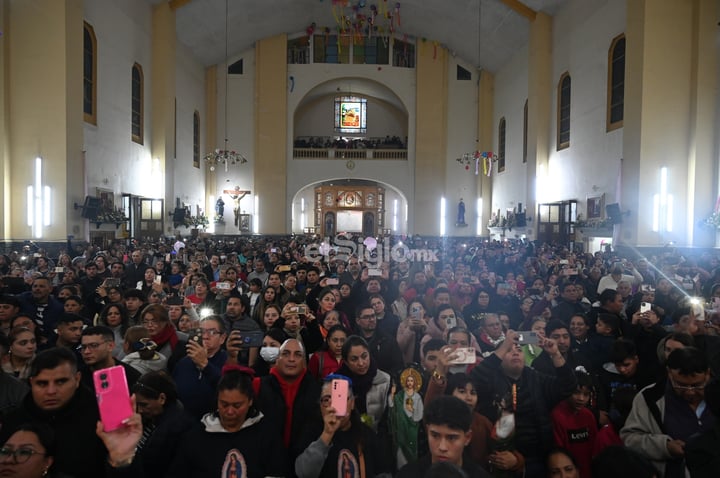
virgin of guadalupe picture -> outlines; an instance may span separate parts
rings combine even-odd
[[[418,435],[424,410],[422,397],[418,392],[422,386],[422,377],[416,369],[409,367],[400,374],[400,384],[402,388],[399,392],[394,384],[391,389],[391,393],[388,400],[391,431],[395,440],[395,446],[398,466],[417,460],[418,448]]]
[[[232,449],[227,453],[225,461],[222,468],[222,478],[247,478],[246,469],[246,464],[243,456],[238,449]]]
[[[358,464],[354,455],[347,449],[340,450],[338,457],[338,465],[337,474],[338,478],[361,478]]]

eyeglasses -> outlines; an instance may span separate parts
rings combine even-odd
[[[160,321],[152,319],[150,320],[143,320],[142,323],[144,325],[157,325],[161,322]]]
[[[690,385],[677,385],[671,377],[670,380],[672,387],[678,391],[683,392],[696,392],[703,391],[708,382],[707,380],[706,380],[700,384]]]
[[[364,315],[361,315],[359,318],[359,319],[366,320],[376,319],[376,316],[373,314],[368,314]]]
[[[104,342],[98,342],[83,344],[81,344],[77,346],[77,350],[82,351],[86,350],[87,349],[93,350],[97,350],[101,345],[107,343],[107,341],[102,341]]]
[[[46,457],[46,454],[29,448],[19,448],[14,450],[10,448],[4,447],[0,449],[0,460],[5,461],[12,456],[16,464],[21,464],[26,463],[33,455],[38,454]]]
[[[222,332],[216,329],[201,329],[202,336],[203,335],[207,335],[211,336],[220,335]]]

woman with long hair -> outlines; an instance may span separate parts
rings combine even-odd
[[[12,329],[8,338],[10,345],[8,351],[2,361],[2,368],[4,372],[24,380],[29,377],[31,365],[37,350],[37,343],[35,335],[29,328],[22,327]]]
[[[363,417],[363,422],[367,424],[377,432],[385,416],[391,384],[390,376],[378,368],[371,356],[367,342],[361,337],[354,335],[347,338],[342,349],[342,357],[343,363],[336,373],[349,377],[352,381],[352,387],[355,397],[355,406]]]
[[[332,374],[326,377],[322,389],[320,403],[320,412],[322,419],[316,422],[317,426],[306,433],[304,450],[295,461],[295,474],[300,478],[335,478],[349,476],[376,476],[387,470],[382,469],[377,437],[373,432],[362,420],[357,408],[351,379],[345,376]],[[347,414],[339,416],[331,404],[333,380],[343,380],[348,382]]]
[[[279,298],[277,295],[276,290],[272,287],[265,287],[260,295],[253,312],[253,318],[263,327],[262,323],[264,318],[266,308],[271,305],[274,305],[280,308]]]
[[[348,336],[348,332],[343,326],[338,324],[329,329],[323,347],[311,355],[308,365],[308,371],[321,382],[326,376],[336,372],[342,364],[342,348]]]
[[[203,429],[191,431],[181,443],[167,475],[179,478],[203,478],[209,476],[235,477],[246,476],[287,476],[285,450],[280,434],[274,432],[274,427],[254,405],[255,394],[251,369],[239,366],[226,366],[217,387],[217,410],[204,416],[202,420]]]
[[[103,325],[112,329],[115,339],[115,346],[113,350],[113,357],[122,360],[126,353],[123,348],[124,338],[129,326],[129,315],[125,306],[121,303],[112,303],[105,306],[100,313],[97,320],[97,325]]]

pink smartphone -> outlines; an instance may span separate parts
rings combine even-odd
[[[331,383],[331,406],[335,411],[337,416],[345,416],[347,413],[348,391],[348,381],[341,379],[333,379]]]
[[[116,366],[98,370],[93,373],[94,384],[100,416],[105,431],[110,431],[118,429],[122,426],[122,422],[133,414],[128,386],[124,368],[121,366]]]

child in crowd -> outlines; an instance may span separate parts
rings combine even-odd
[[[591,465],[594,444],[597,434],[596,420],[593,414],[587,407],[594,394],[591,376],[586,372],[576,370],[575,374],[578,386],[569,398],[558,403],[552,411],[553,429],[554,440],[556,445],[565,449],[575,458],[580,471],[579,478],[591,478]]]

